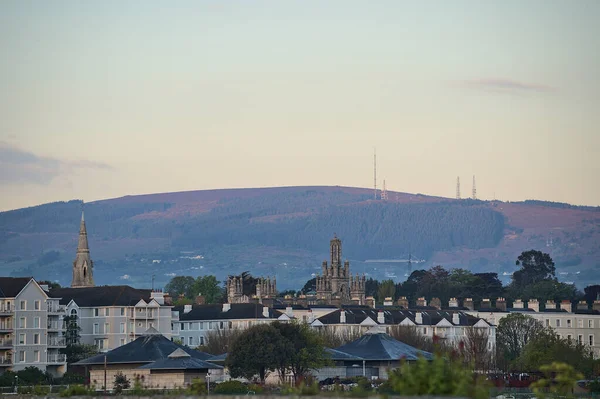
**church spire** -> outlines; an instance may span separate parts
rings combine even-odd
[[[76,258],[73,263],[73,275],[71,287],[75,288],[84,287],[90,287],[94,286],[93,273],[93,261],[91,260],[87,236],[87,232],[84,215],[84,211],[82,210]]]

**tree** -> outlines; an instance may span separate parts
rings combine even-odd
[[[195,298],[196,295],[202,295],[205,299],[205,303],[209,304],[216,303],[222,298],[223,294],[223,289],[219,285],[219,283],[215,276],[211,275],[201,276],[197,277],[193,285],[191,299]]]
[[[187,276],[177,276],[173,277],[165,287],[165,291],[169,293],[172,298],[177,298],[181,295],[188,298],[194,298],[197,293],[194,293],[194,285],[196,281],[193,277]]]
[[[304,294],[306,294],[309,292],[316,292],[316,277],[307,281],[300,291]]]
[[[280,367],[282,357],[288,356],[291,350],[289,341],[285,340],[279,331],[272,324],[262,324],[251,327],[244,331],[238,339],[234,342],[226,360],[226,364],[230,371],[231,376],[235,378],[241,377],[252,379],[255,375],[259,376],[261,382],[264,382],[266,374],[269,370],[274,370]]]
[[[498,354],[498,360],[503,360],[505,367],[518,358],[529,341],[533,339],[544,331],[544,327],[542,323],[530,316],[524,315],[520,313],[511,313],[506,317],[502,318],[499,323],[496,333],[496,338]]]
[[[392,301],[395,298],[396,288],[394,281],[390,279],[391,280],[385,280],[380,283],[377,292],[377,301],[382,304],[386,297],[392,297]]]
[[[98,350],[96,346],[87,344],[72,344],[65,347],[66,348],[61,348],[60,351],[62,354],[66,354],[68,364],[71,364],[81,360],[83,360],[98,354]]]
[[[543,398],[549,392],[555,396],[563,398],[568,397],[573,397],[573,389],[577,381],[583,378],[581,374],[575,371],[573,367],[567,364],[560,362],[553,362],[550,364],[541,366],[540,369],[545,377],[532,383],[531,387],[536,395]]]
[[[243,334],[243,330],[239,329],[216,329],[208,332],[205,339],[205,344],[197,348],[199,350],[210,354],[217,355],[230,352],[234,342]]]
[[[66,345],[74,345],[79,343],[80,339],[80,331],[81,329],[78,324],[77,319],[78,319],[77,315],[70,315],[72,316],[67,316],[63,319],[66,326],[65,337]]]
[[[292,350],[287,358],[281,358],[280,371],[284,371],[289,368],[297,383],[301,377],[305,377],[309,371],[320,368],[326,365],[328,361],[323,342],[320,336],[305,323],[282,323],[276,322],[272,325],[278,330],[285,340],[289,341]]]
[[[589,303],[590,303],[596,300],[600,300],[600,285],[590,285],[584,288],[585,296],[585,300]]]
[[[521,269],[513,273],[512,282],[517,288],[526,287],[524,286],[532,285],[544,280],[551,280],[555,278],[555,264],[549,254],[543,253],[541,251],[529,250],[520,254],[516,262],[516,265],[520,265]]]
[[[476,371],[488,371],[494,369],[494,356],[489,347],[489,337],[486,329],[471,327],[466,328],[464,337],[460,343],[459,346],[460,353],[466,363],[471,365]]]
[[[119,371],[115,376],[114,382],[113,384],[114,388],[114,392],[118,394],[122,392],[125,389],[129,389],[130,387],[130,381],[123,373]]]

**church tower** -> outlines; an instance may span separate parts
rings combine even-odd
[[[73,288],[91,287],[95,286],[93,278],[93,263],[90,257],[90,253],[88,244],[86,227],[83,210],[82,213],[76,257],[73,263],[73,274],[71,286]]]

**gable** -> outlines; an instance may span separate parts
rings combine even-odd
[[[31,279],[15,297],[15,300],[46,300],[48,297],[46,293],[37,283],[34,279]]]
[[[282,321],[290,321],[291,319],[287,314],[283,313],[282,315],[277,318],[277,320]]]
[[[367,316],[360,324],[360,325],[367,326],[374,326],[378,325],[378,323],[374,321],[374,320]]]
[[[451,327],[454,325],[446,319],[444,318],[443,318],[435,325],[438,327]]]
[[[146,307],[147,305],[147,304],[143,299],[139,299],[141,300],[134,306],[137,307]]]
[[[477,327],[482,328],[480,327],[486,328],[490,326],[485,320],[486,319],[480,319],[478,322],[473,325],[473,327]]]
[[[325,325],[319,320],[317,319],[315,320],[311,323],[311,326],[316,327],[321,327]]]
[[[416,324],[409,318],[407,317],[399,323],[399,325],[406,326],[416,326]]]

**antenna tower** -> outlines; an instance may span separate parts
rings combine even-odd
[[[456,188],[456,199],[461,199],[460,190],[460,177],[457,177]]]
[[[410,276],[412,273],[412,255],[410,250],[409,250],[408,267],[408,275]]]
[[[473,175],[472,193],[472,199],[475,200],[477,199],[476,190],[476,186],[475,175]]]
[[[381,195],[381,200],[386,201],[388,200],[388,194],[386,188],[386,183],[384,178],[383,183],[383,189]]]
[[[377,183],[376,166],[376,149],[374,149],[374,199],[377,200]]]

